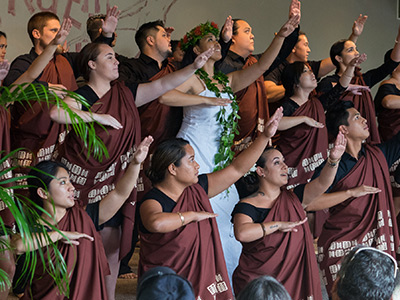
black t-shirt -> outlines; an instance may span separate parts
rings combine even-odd
[[[231,221],[233,224],[233,219],[235,214],[240,213],[244,214],[252,218],[253,222],[256,223],[261,223],[264,221],[271,209],[269,208],[260,208],[248,203],[242,202],[240,202],[235,205],[233,212],[231,213],[232,219],[231,217]]]

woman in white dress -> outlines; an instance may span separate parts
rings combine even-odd
[[[284,40],[297,26],[300,20],[299,13],[291,18],[284,24],[258,62],[248,68],[225,75],[219,72],[214,72],[214,63],[222,58],[220,45],[217,40],[218,29],[215,23],[207,22],[196,27],[188,33],[181,42],[181,48],[186,52],[184,61],[190,61],[198,55],[211,48],[215,49],[214,53],[208,60],[202,69],[175,90],[170,91],[161,97],[159,101],[164,104],[172,106],[184,106],[184,115],[182,125],[177,137],[188,140],[196,154],[196,160],[200,166],[199,173],[209,173],[217,169],[221,169],[232,161],[233,155],[231,148],[237,125],[237,114],[238,106],[235,100],[234,93],[241,90],[249,85],[263,74],[270,66],[278,54]],[[230,280],[235,269],[241,252],[241,244],[235,240],[232,224],[230,223],[231,213],[235,205],[240,199],[233,184],[228,190],[210,199],[213,210],[218,215],[217,222]],[[215,100],[220,106],[209,106],[210,97],[219,98]],[[253,36],[249,30],[249,43],[253,42]],[[229,20],[225,26],[231,27]]]

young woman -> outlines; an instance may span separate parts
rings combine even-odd
[[[217,106],[201,105],[204,97],[213,97],[230,100],[234,99],[234,93],[243,89],[260,77],[269,67],[279,52],[285,37],[289,35],[299,23],[300,15],[295,15],[286,22],[276,35],[271,44],[258,61],[246,69],[230,73],[226,75],[220,72],[214,72],[214,64],[222,57],[217,37],[219,36],[216,24],[208,22],[198,26],[189,32],[181,42],[181,47],[185,51],[184,64],[191,61],[197,56],[211,49],[215,49],[214,54],[209,58],[204,67],[178,88],[162,96],[160,100],[163,104],[184,106],[184,115],[181,127],[177,137],[188,140],[197,154],[200,169],[200,173],[209,173],[218,168],[222,168],[230,162],[234,154],[231,149],[238,127],[237,122],[238,104],[228,102],[228,106]],[[232,225],[230,221],[230,213],[239,199],[236,189],[233,185],[225,192],[211,199],[211,204],[215,213],[219,215],[217,219],[218,226],[221,236],[224,254],[230,278],[238,262],[241,246],[234,238]]]
[[[400,61],[400,45],[398,41],[400,40],[400,27],[395,40],[395,44],[389,59],[382,65],[365,73],[361,73],[360,69],[356,69],[352,77],[351,83],[354,84],[367,87],[368,89],[363,90],[358,94],[348,93],[344,94],[340,99],[353,101],[355,109],[359,111],[363,117],[367,119],[371,134],[367,141],[379,143],[380,139],[376,121],[375,107],[372,96],[369,89],[381,81],[392,72],[398,65]],[[331,59],[336,67],[336,74],[324,78],[318,85],[318,92],[326,93],[336,84],[353,58],[359,55],[355,43],[350,40],[342,40],[335,43],[331,48],[330,53]]]
[[[255,192],[248,197],[243,199],[236,205],[232,215],[236,238],[243,244],[243,249],[238,266],[233,275],[233,282],[235,294],[239,294],[249,282],[262,275],[269,275],[279,280],[285,287],[293,299],[322,299],[317,262],[315,256],[312,237],[307,222],[303,206],[307,209],[313,208],[312,203],[302,204],[294,193],[284,188],[288,181],[288,167],[281,152],[271,147],[265,150],[256,163],[257,168],[255,173],[250,174],[244,179],[252,185]],[[339,135],[327,161],[338,162],[345,149],[346,142],[343,135]],[[331,168],[328,163],[325,168]]]
[[[2,31],[0,31],[0,87],[2,84],[2,82],[7,75],[9,70],[10,65],[8,61],[5,58],[5,57],[7,50],[7,38],[6,34]]]
[[[147,173],[152,182],[154,187],[143,199],[140,203],[139,231],[141,236],[141,242],[139,268],[139,276],[149,269],[156,266],[166,266],[172,268],[178,274],[187,278],[193,285],[196,297],[206,300],[211,299],[233,299],[231,287],[223,256],[219,233],[215,219],[216,215],[212,210],[209,199],[225,190],[246,172],[254,163],[260,155],[275,131],[282,116],[282,109],[278,109],[268,122],[263,135],[259,136],[250,147],[242,152],[228,167],[215,172],[198,176],[200,167],[195,158],[195,152],[188,142],[182,139],[168,140],[160,144],[152,156],[151,166]]]
[[[43,219],[58,228],[62,234],[56,231],[49,232],[51,242],[62,241],[58,246],[66,262],[68,270],[71,274],[69,283],[70,289],[69,299],[108,299],[105,282],[105,277],[109,272],[104,250],[100,236],[95,229],[111,218],[121,207],[136,185],[141,164],[147,155],[148,148],[152,141],[152,137],[147,137],[142,142],[133,156],[133,159],[123,177],[117,183],[115,189],[95,205],[86,207],[86,213],[81,201],[75,201],[74,193],[75,189],[71,182],[66,166],[58,162],[44,161],[38,164],[30,173],[33,177],[28,179],[30,186],[31,199],[47,212],[42,214]],[[35,271],[33,282],[28,286],[22,299],[65,299],[65,296],[60,294],[51,277],[45,270],[45,266],[39,264]],[[13,237],[13,244],[18,254],[46,246],[50,241],[43,239],[38,233],[38,240],[34,240],[28,247],[18,236]]]

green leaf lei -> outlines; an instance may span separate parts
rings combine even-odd
[[[227,93],[231,101],[232,112],[228,115],[224,106],[221,106],[219,111],[216,116],[217,120],[222,127],[222,130],[218,152],[215,154],[214,159],[215,166],[214,171],[220,170],[226,167],[232,162],[235,153],[232,149],[235,135],[239,133],[238,128],[238,120],[240,117],[238,114],[239,106],[236,100],[236,96],[229,85],[229,80],[227,75],[219,71],[214,73],[213,79],[217,80],[219,84],[223,86],[223,88],[221,92],[216,83],[213,83],[209,77],[207,72],[202,69],[198,69],[196,73],[205,84],[207,89],[215,93],[216,97],[221,98],[221,93]]]

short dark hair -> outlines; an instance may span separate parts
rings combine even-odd
[[[27,29],[30,38],[33,44],[34,44],[35,39],[32,34],[32,31],[35,29],[39,30],[40,34],[41,33],[43,32],[43,28],[46,26],[48,21],[54,19],[60,22],[60,21],[57,15],[52,12],[48,11],[43,11],[45,12],[41,12],[37,13],[30,18],[28,22]]]
[[[338,274],[337,289],[337,294],[341,300],[389,300],[393,293],[395,286],[394,268],[395,268],[394,262],[386,254],[370,249],[370,248],[360,251],[361,248],[367,248],[364,246],[360,245],[356,247],[345,256],[341,265],[341,268]]]
[[[158,26],[164,28],[164,24],[162,20],[157,20],[155,21],[146,23],[140,26],[135,35],[135,40],[138,47],[140,51],[143,51],[144,47],[146,44],[146,39],[147,37],[155,32],[158,32],[159,30]]]
[[[282,83],[285,89],[285,96],[290,97],[294,95],[296,84],[297,86],[300,82],[300,78],[304,70],[305,63],[300,61],[296,61],[286,66],[284,69],[281,77]]]
[[[330,57],[333,64],[335,65],[336,69],[336,73],[339,71],[340,65],[338,61],[336,59],[336,55],[341,56],[341,54],[344,48],[345,43],[349,40],[347,39],[342,39],[332,45],[330,51]]]
[[[245,300],[249,299],[256,300],[292,300],[289,294],[286,290],[283,285],[274,278],[270,276],[265,275],[255,279],[248,284],[238,295],[237,300]]]
[[[0,37],[3,36],[5,38],[7,38],[6,33],[2,31],[0,31]]]
[[[332,137],[336,137],[339,132],[339,128],[342,124],[347,126],[349,125],[348,121],[349,115],[348,109],[355,107],[352,101],[347,101],[339,100],[334,103],[333,103],[328,110],[326,114],[326,125],[328,132]]]
[[[95,42],[94,41],[100,34],[100,30],[102,27],[102,20],[105,20],[106,16],[105,14],[98,14],[96,15],[90,16],[87,20],[86,24],[87,30],[87,34],[89,35],[91,42]]]
[[[43,208],[43,200],[37,193],[37,189],[41,188],[45,190],[48,190],[50,183],[54,178],[60,168],[64,169],[68,172],[67,167],[63,163],[55,161],[42,161],[35,166],[29,173],[29,176],[27,180],[29,186],[30,198],[34,203]],[[41,214],[41,212],[38,213]]]
[[[146,175],[151,181],[153,185],[162,182],[165,178],[166,173],[169,165],[174,164],[179,167],[181,163],[181,160],[186,154],[184,147],[190,143],[182,138],[175,138],[166,140],[160,143],[152,156],[151,161],[150,168],[146,170]]]
[[[238,29],[238,25],[237,22],[239,21],[243,21],[245,20],[238,18],[232,19],[233,22],[232,35],[235,35],[233,36],[237,35],[238,31],[237,33]],[[221,28],[221,35],[222,33],[222,29],[224,28]]]
[[[87,82],[88,80],[89,82],[90,74],[92,70],[89,66],[88,63],[90,60],[95,61],[100,53],[100,47],[101,43],[90,43],[86,45],[85,45],[79,54],[78,59],[78,64],[80,73]]]

